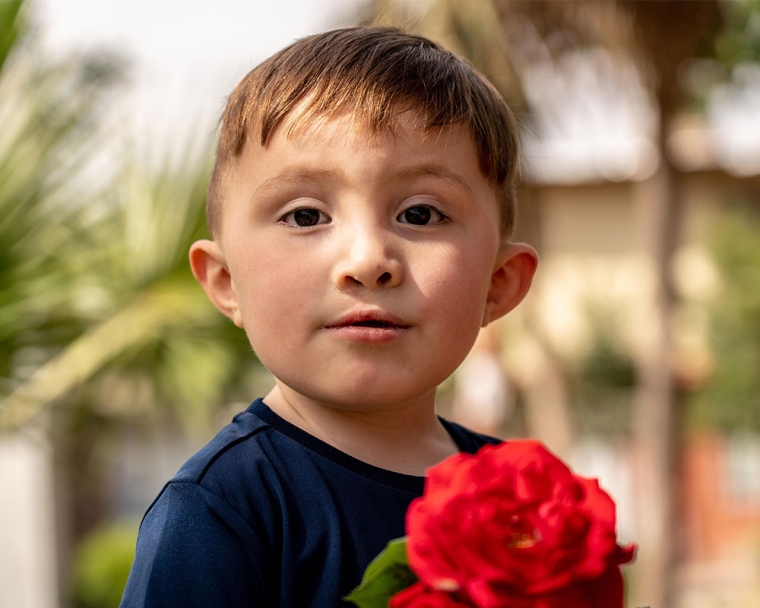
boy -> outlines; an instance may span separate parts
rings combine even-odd
[[[121,606],[334,607],[358,584],[367,565],[391,539],[404,536],[404,516],[410,501],[422,493],[425,469],[457,451],[472,452],[493,440],[436,417],[435,388],[461,364],[482,326],[512,310],[528,291],[536,265],[536,254],[529,246],[510,242],[514,213],[513,188],[518,172],[518,143],[514,119],[497,93],[468,63],[424,39],[387,28],[348,28],[299,40],[250,72],[233,92],[225,109],[208,202],[208,221],[213,240],[194,242],[190,252],[191,269],[215,306],[246,332],[256,354],[276,379],[275,389],[240,414],[177,473],[149,509],[141,526],[135,561]]]

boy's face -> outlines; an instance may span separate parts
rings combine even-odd
[[[266,149],[252,141],[230,173],[217,241],[199,241],[191,250],[192,269],[217,307],[246,331],[255,352],[279,382],[295,394],[319,403],[347,409],[375,410],[420,399],[433,399],[436,387],[456,369],[471,348],[480,327],[514,307],[527,291],[535,266],[535,253],[526,245],[504,243],[499,232],[499,211],[495,189],[480,172],[475,147],[467,129],[458,126],[427,134],[415,127],[415,114],[406,113],[396,134],[382,133],[374,138],[355,126],[351,115],[327,119],[287,134],[290,119],[278,128]]]

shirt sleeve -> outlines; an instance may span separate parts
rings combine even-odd
[[[230,505],[217,495],[193,483],[170,483],[148,511],[140,527],[135,558],[120,608],[207,608],[211,606],[238,607],[273,607],[277,605],[277,573],[273,568],[278,562],[267,543]]]

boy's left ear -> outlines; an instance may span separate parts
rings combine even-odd
[[[506,314],[518,305],[523,299],[531,286],[538,262],[537,252],[529,245],[522,243],[508,243],[503,246],[497,259],[497,264],[491,277],[491,283],[482,322],[483,327]]]

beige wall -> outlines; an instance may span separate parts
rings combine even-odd
[[[534,285],[525,304],[535,313],[554,351],[569,358],[574,358],[590,345],[594,324],[602,317],[617,326],[618,337],[633,351],[646,348],[648,319],[652,311],[656,275],[652,260],[647,251],[651,239],[646,216],[657,186],[651,181],[596,183],[569,185],[531,185],[520,192],[520,231],[517,237],[531,243],[538,249],[541,261]],[[714,282],[717,272],[709,257],[705,240],[718,209],[757,187],[757,178],[740,180],[716,171],[686,174],[684,185],[684,211],[679,250],[673,262],[677,288],[687,300],[704,300],[714,296]]]
[[[0,606],[11,608],[53,608],[58,605],[53,484],[53,477],[50,448],[43,433],[36,429],[29,427],[22,432],[9,435],[0,435]]]

